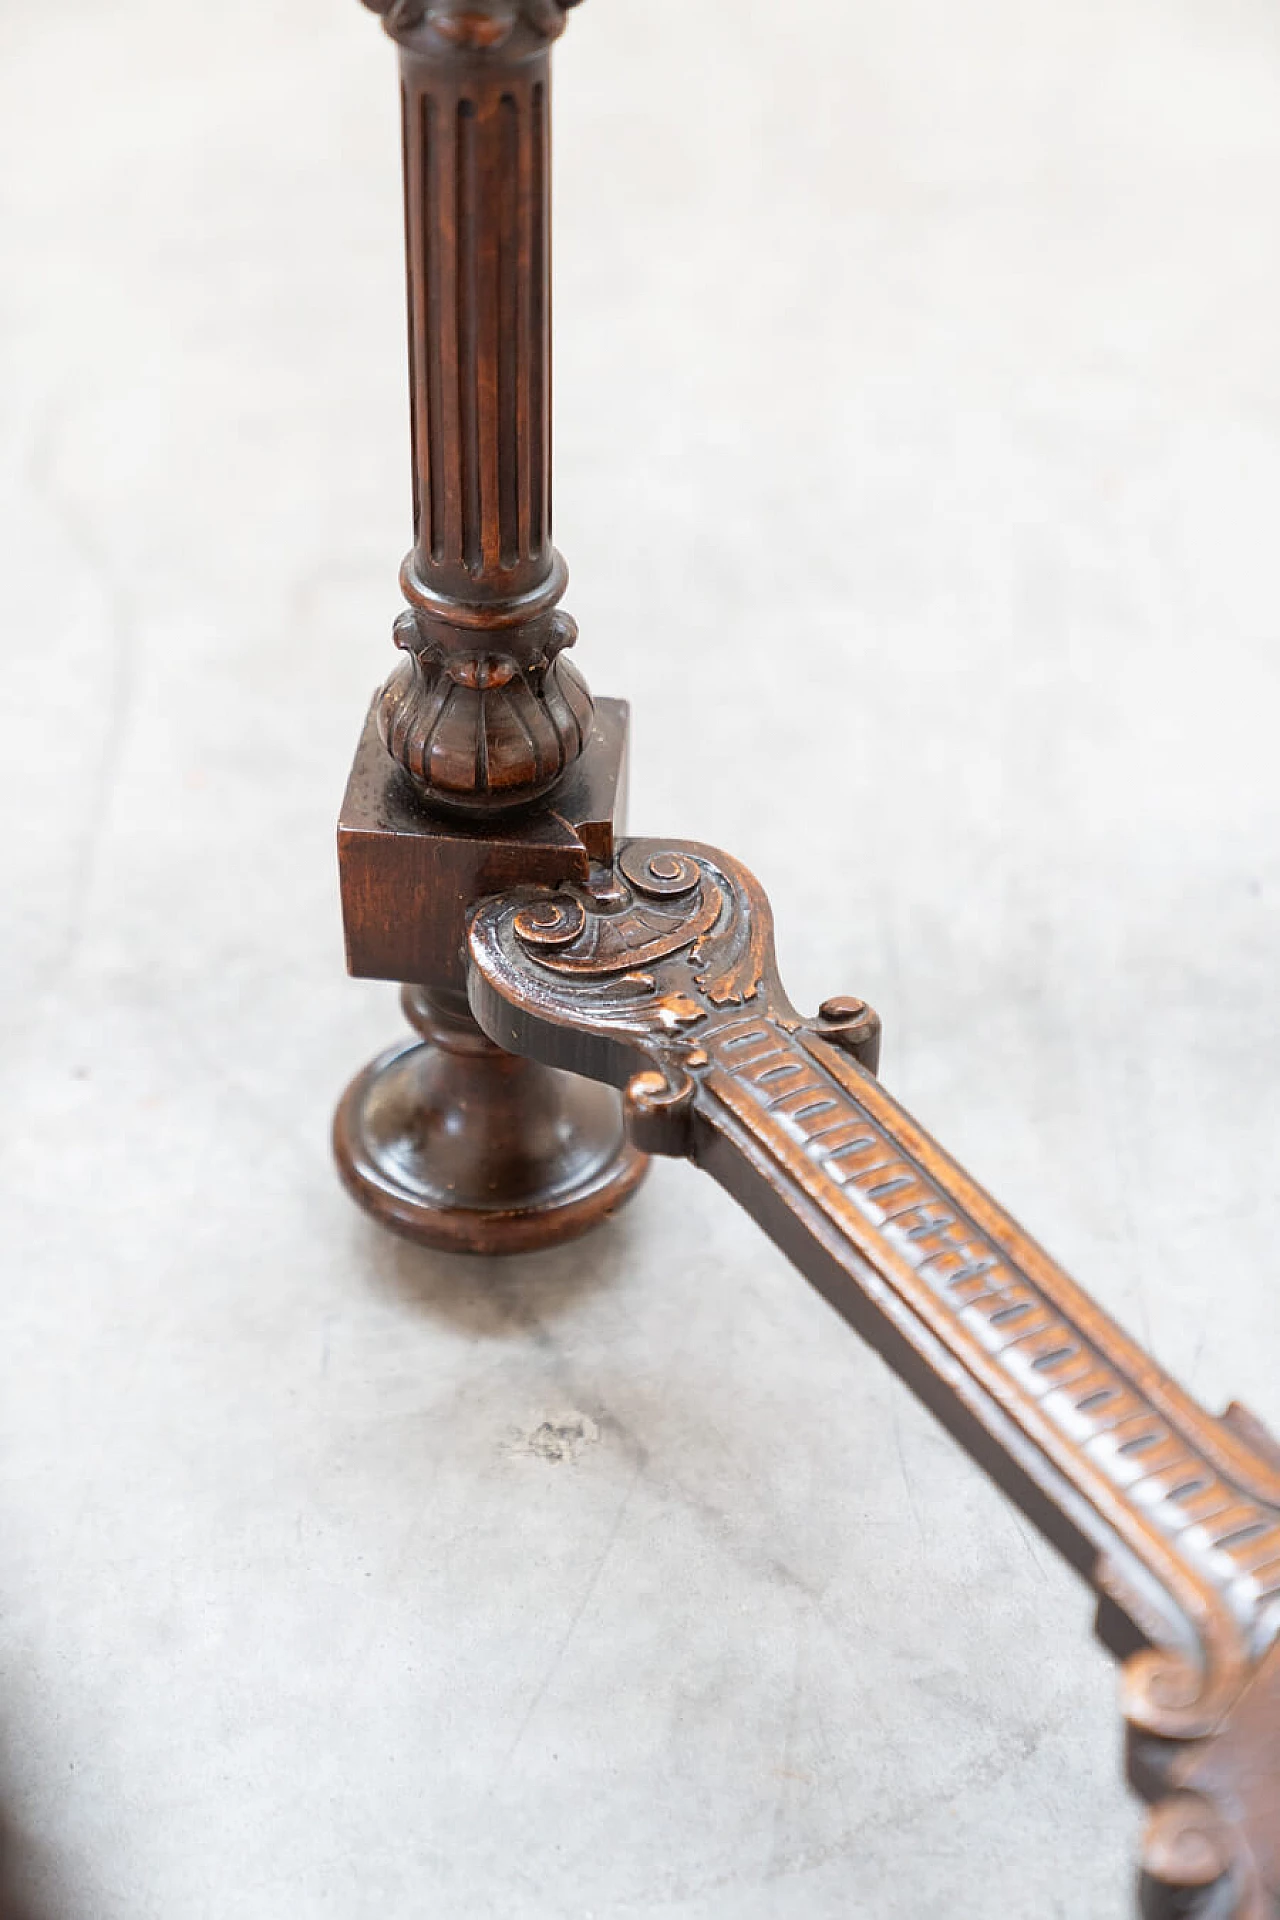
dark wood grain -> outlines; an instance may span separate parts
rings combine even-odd
[[[1264,1920],[1280,1895],[1280,1460],[1262,1426],[1240,1410],[1216,1420],[1188,1396],[890,1096],[870,1071],[879,1024],[861,1001],[828,1001],[815,1022],[799,1016],[776,979],[768,905],[756,880],[734,860],[703,846],[634,841],[621,845],[613,871],[588,885],[521,889],[480,906],[471,924],[471,1004],[481,1026],[502,1047],[625,1088],[631,1135],[648,1151],[687,1155],[747,1209],[845,1319],[863,1334],[1098,1593],[1100,1637],[1124,1661],[1122,1692],[1133,1782],[1156,1806],[1146,1842],[1144,1909],[1155,1916],[1231,1914]]]

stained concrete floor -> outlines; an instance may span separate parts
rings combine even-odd
[[[1121,1919],[1139,1815],[1121,1787],[1114,1673],[1090,1640],[1088,1596],[724,1198],[685,1169],[663,1165],[625,1217],[574,1249],[501,1267],[417,1254],[367,1226],[335,1186],[325,1133],[345,1076],[400,1028],[392,990],[343,978],[331,828],[366,696],[386,668],[407,508],[393,56],[353,0],[67,1],[0,10],[0,603],[3,607],[3,1337],[0,1341],[0,1797],[9,1885],[33,1920],[485,1920]],[[801,1004],[855,989],[884,1011],[887,1080],[1212,1408],[1235,1393],[1280,1423],[1277,634],[1280,629],[1280,26],[1271,0],[804,0],[598,0],[575,17],[559,56],[558,522],[591,681],[635,702],[634,823],[735,849],[773,891],[786,973]]]

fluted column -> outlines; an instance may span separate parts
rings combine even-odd
[[[379,724],[387,748],[433,802],[479,815],[526,803],[548,790],[579,754],[593,715],[588,689],[562,656],[577,628],[558,607],[568,576],[551,538],[549,51],[565,20],[557,0],[369,1],[401,48],[415,542],[400,575],[409,610],[396,623],[396,640],[408,655],[380,697]]]

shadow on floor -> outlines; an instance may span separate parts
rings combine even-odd
[[[64,1920],[46,1902],[37,1900],[29,1891],[38,1861],[38,1850],[0,1805],[0,1920]]]
[[[441,1253],[418,1247],[371,1224],[359,1223],[354,1238],[359,1267],[374,1288],[477,1339],[528,1339],[618,1279],[634,1258],[634,1236],[629,1209],[577,1239],[551,1250],[502,1258]]]

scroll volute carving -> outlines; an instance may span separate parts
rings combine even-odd
[[[1132,1781],[1155,1807],[1144,1851],[1144,1912],[1152,1920],[1274,1920],[1280,1895],[1280,1457],[1261,1423],[1238,1408],[1217,1420],[1182,1391],[914,1121],[874,1077],[878,1021],[861,1000],[831,999],[808,1021],[791,1006],[775,971],[769,905],[753,876],[729,857],[703,846],[631,840],[592,885],[522,890],[478,906],[470,924],[471,1004],[481,1027],[503,1047],[625,1087],[632,1140],[647,1151],[689,1156],[745,1206],[836,1309],[873,1344],[1099,1593],[1099,1637],[1124,1661],[1122,1693]]]
[[[414,543],[400,575],[409,610],[396,622],[395,639],[407,657],[381,695],[378,723],[387,749],[436,803],[479,815],[533,801],[552,787],[581,751],[594,717],[590,694],[563,654],[576,641],[576,623],[559,608],[568,573],[551,540],[551,424],[549,47],[564,25],[565,7],[550,0],[368,1],[401,48],[410,357]]]

